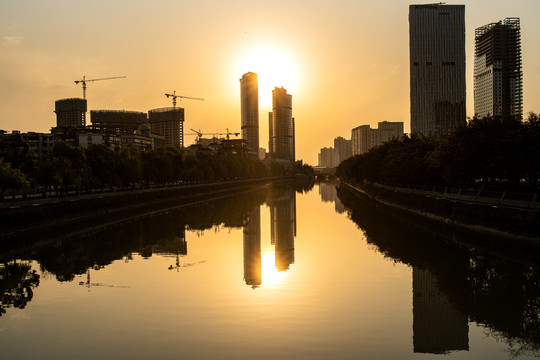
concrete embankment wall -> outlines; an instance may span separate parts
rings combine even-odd
[[[436,221],[474,231],[497,236],[511,237],[525,241],[536,241],[540,243],[540,211],[536,209],[520,209],[466,202],[419,194],[393,190],[371,184],[343,184],[346,186],[371,198],[379,203],[395,209]]]
[[[162,212],[169,208],[178,208],[244,191],[248,191],[266,186],[274,182],[292,181],[286,177],[242,180],[227,182],[190,185],[158,189],[130,191],[126,192],[88,195],[73,198],[57,199],[48,202],[19,204],[12,207],[0,209],[0,240],[16,237],[38,236],[45,234],[49,235],[53,232],[74,234],[79,231],[102,227],[121,221],[127,221],[131,218],[138,217],[155,212]]]

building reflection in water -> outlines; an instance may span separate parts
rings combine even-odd
[[[436,284],[436,280],[429,270],[413,267],[413,348],[415,353],[422,353],[445,354],[452,351],[465,350],[469,350],[468,333],[468,321],[467,316],[459,313],[449,301],[446,295],[440,291]]]
[[[294,251],[294,239],[296,235],[296,192],[292,187],[274,188],[272,197],[266,201],[270,212],[270,239],[271,245],[274,245],[275,267],[276,271],[284,271],[289,269],[290,265],[294,263],[295,258]],[[244,277],[245,283],[253,288],[258,288],[262,283],[263,276],[262,271],[261,220],[260,205],[253,208],[245,218],[243,227]]]
[[[270,211],[270,216],[271,242],[275,247],[275,266],[278,271],[283,271],[289,269],[290,264],[294,264],[294,239],[296,235],[296,194],[293,188],[287,187],[275,195],[269,203]]]
[[[345,213],[345,207],[337,195],[336,183],[320,182],[319,185],[319,193],[323,202],[333,202],[335,205],[335,211],[340,214]]]
[[[254,289],[260,286],[262,282],[261,257],[261,241],[260,210],[260,206],[256,206],[246,217],[244,221],[243,234],[244,267],[244,279],[247,285],[251,285]]]

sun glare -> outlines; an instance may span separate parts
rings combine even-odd
[[[298,87],[299,73],[298,69],[290,56],[283,52],[274,48],[264,47],[253,50],[244,56],[239,62],[238,76],[240,77],[245,73],[250,72],[254,72],[258,74],[259,86],[259,105],[266,107],[271,106],[272,98],[272,90],[276,87],[284,87],[288,93],[294,95]]]
[[[275,285],[281,282],[286,274],[286,271],[278,271],[275,266],[275,255],[273,251],[268,253],[263,253],[261,259],[262,284],[265,286]]]

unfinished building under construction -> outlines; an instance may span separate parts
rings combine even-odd
[[[86,120],[87,102],[85,99],[77,98],[69,98],[65,99],[62,99],[55,101],[55,111],[57,119],[57,128],[65,128],[73,126],[76,127],[86,127]]]
[[[164,108],[160,108],[149,110],[148,117],[152,133],[161,135],[165,137],[165,146],[169,146],[183,148],[184,146],[184,132],[183,128],[184,118],[184,109],[177,107],[168,107]]]
[[[475,114],[480,117],[491,116],[520,119],[522,118],[523,108],[521,55],[520,26],[520,18],[507,18],[504,20],[483,26],[476,29],[475,34],[474,92],[474,98]]]
[[[139,126],[147,122],[147,114],[144,112],[117,110],[91,110],[90,112],[91,128],[103,132],[116,133],[122,135],[129,135],[133,134],[138,130]]]

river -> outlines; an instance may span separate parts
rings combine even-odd
[[[342,359],[526,359],[540,356],[540,301],[539,262],[478,245],[454,234],[446,237],[393,218],[335,185],[323,182],[310,189],[277,185],[151,216],[73,238],[48,239],[44,234],[35,245],[5,249],[0,255],[0,359]]]

